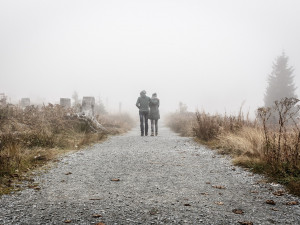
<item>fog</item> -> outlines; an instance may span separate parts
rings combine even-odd
[[[9,102],[16,102],[23,97],[30,97],[33,102],[58,103],[60,97],[71,97],[73,92],[77,91],[80,98],[87,96],[100,97],[109,111],[117,111],[121,101],[123,111],[136,112],[135,102],[141,90],[146,90],[148,95],[156,92],[161,101],[161,112],[175,111],[180,101],[188,105],[189,110],[203,109],[212,113],[236,113],[244,101],[244,108],[252,113],[259,106],[263,105],[263,98],[267,84],[267,76],[271,73],[273,60],[284,51],[289,58],[289,65],[295,68],[295,85],[300,86],[300,0],[192,0],[178,1],[174,0],[128,1],[121,0],[105,1],[51,0],[21,1],[0,0],[0,93],[4,92],[9,98]]]

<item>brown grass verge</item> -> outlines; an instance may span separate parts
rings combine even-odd
[[[277,182],[286,186],[289,191],[294,194],[300,196],[300,151],[299,147],[300,134],[299,129],[290,123],[282,124],[280,129],[273,124],[264,124],[262,120],[251,121],[240,112],[238,116],[231,116],[211,115],[204,112],[188,113],[175,113],[169,116],[167,125],[176,132],[180,132],[184,136],[194,136],[198,142],[207,146],[213,149],[218,149],[219,154],[228,154],[232,156],[234,164],[247,168],[256,173],[264,174],[273,182]],[[289,111],[282,105],[283,112]],[[288,119],[284,120],[282,114],[280,117],[283,121],[288,121]],[[287,104],[283,101],[277,104]],[[290,119],[288,112],[285,116]]]
[[[130,116],[126,114],[107,115],[98,116],[98,121],[101,125],[105,120],[104,129],[100,129],[98,125],[88,118],[79,116],[75,113],[73,109],[65,109],[57,105],[50,105],[39,108],[32,106],[24,110],[12,105],[0,107],[0,195],[9,193],[14,190],[18,189],[15,184],[20,181],[28,179],[27,174],[29,172],[42,166],[64,154],[75,151],[85,146],[101,141],[105,140],[108,135],[113,135],[122,133],[127,131],[133,127],[134,123]]]

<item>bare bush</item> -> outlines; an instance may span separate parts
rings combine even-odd
[[[257,110],[258,115],[261,120],[264,132],[264,156],[266,161],[272,165],[274,170],[283,170],[285,171],[290,170],[294,171],[299,169],[300,164],[299,159],[300,131],[298,123],[296,120],[296,116],[299,111],[299,107],[295,107],[299,100],[295,98],[285,98],[280,101],[276,101],[273,107],[271,109],[270,107],[266,108],[262,107]],[[276,118],[278,119],[277,123],[269,122],[270,118]]]
[[[195,136],[202,140],[207,141],[208,141],[217,137],[219,134],[221,127],[221,119],[218,115],[214,116],[212,116],[204,112],[196,112],[195,116],[196,118],[196,123],[193,129]]]
[[[223,116],[218,114],[212,115],[203,111],[202,112],[198,112],[198,110],[195,114],[195,120],[196,122],[193,128],[195,136],[201,140],[208,141],[218,138],[219,135],[223,133],[234,132],[241,130],[241,128],[245,126],[253,127],[257,126],[255,121],[250,121],[248,115],[247,115],[246,119],[242,111],[242,106],[238,115],[239,116],[232,116],[234,115],[226,116],[228,115]]]

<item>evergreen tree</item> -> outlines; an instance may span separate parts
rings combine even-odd
[[[272,71],[268,78],[268,85],[264,99],[265,107],[270,107],[275,104],[274,103],[275,101],[279,101],[287,96],[288,98],[293,97],[297,98],[297,97],[295,93],[296,88],[293,81],[294,77],[293,74],[292,76],[294,70],[292,67],[288,67],[288,58],[285,54],[284,51],[281,56],[277,57],[277,58],[273,64]]]

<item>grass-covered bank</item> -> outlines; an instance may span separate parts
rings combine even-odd
[[[194,113],[186,112],[176,113],[170,114],[167,120],[167,124],[170,128],[184,136],[193,136],[202,144],[206,145],[213,149],[217,149],[222,154],[228,154],[232,156],[234,164],[249,168],[254,172],[264,174],[271,180],[285,185],[290,192],[300,196],[300,130],[298,126],[298,122],[295,116],[297,110],[294,107],[298,101],[294,99],[284,99],[280,102],[277,102],[277,108],[261,108],[257,110],[257,120],[251,120],[241,112],[237,116],[221,115],[218,114],[212,115],[203,111]]]
[[[25,173],[43,165],[50,161],[67,152],[77,150],[90,144],[105,140],[106,136],[126,132],[134,126],[134,121],[128,114],[107,114],[99,115],[93,118],[78,114],[75,109],[71,108],[66,109],[58,105],[50,105],[41,107],[33,106],[27,107],[23,109],[13,105],[0,106],[0,193],[9,193],[17,180],[27,179]]]

